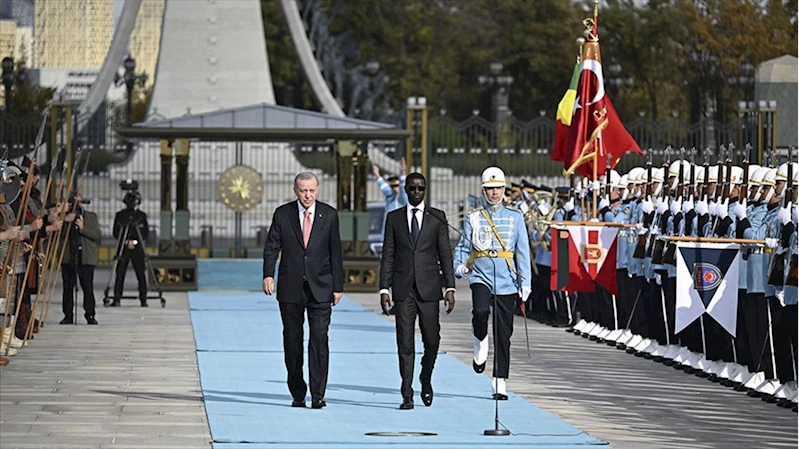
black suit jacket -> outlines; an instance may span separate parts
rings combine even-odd
[[[277,207],[267,237],[264,250],[263,277],[274,277],[277,258],[280,253],[279,277],[277,281],[277,300],[281,302],[304,302],[303,283],[306,278],[317,302],[333,302],[333,292],[343,292],[343,265],[338,216],[336,210],[328,205],[317,201],[314,219],[307,249],[303,247],[303,239],[299,217],[299,209],[297,200]]]
[[[407,208],[403,207],[389,213],[386,218],[383,247],[381,259],[381,272],[380,289],[393,288],[394,301],[402,301],[408,297],[414,282],[423,301],[438,301],[443,299],[442,288],[455,288],[453,265],[453,257],[446,222],[446,217],[443,211],[426,206],[418,240],[415,246],[412,241],[407,218]]]

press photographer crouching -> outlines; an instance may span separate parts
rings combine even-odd
[[[90,201],[82,199],[80,193],[74,192],[70,196],[69,201],[58,206],[61,212],[68,212],[64,217],[64,224],[61,231],[66,236],[68,228],[68,238],[61,266],[63,288],[62,309],[64,316],[60,324],[74,324],[73,308],[78,282],[83,292],[83,300],[84,316],[89,326],[98,324],[95,318],[94,273],[98,260],[98,249],[101,238],[101,234],[98,217],[94,212],[87,211],[83,206]]]
[[[147,283],[145,273],[145,242],[148,236],[149,227],[147,221],[147,215],[138,209],[141,202],[141,196],[137,189],[139,184],[135,181],[128,180],[120,183],[120,187],[127,192],[123,199],[126,207],[116,214],[113,227],[113,236],[118,239],[117,246],[117,255],[116,278],[114,287],[112,307],[119,307],[123,292],[125,276],[128,265],[131,260],[138,282],[139,299],[141,307],[147,307]]]

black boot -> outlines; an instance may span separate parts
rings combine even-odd
[[[110,307],[120,307],[120,299],[114,299],[110,305]]]

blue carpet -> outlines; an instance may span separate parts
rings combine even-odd
[[[280,317],[275,299],[258,293],[192,292],[189,296],[201,381],[207,413],[215,448],[298,448],[302,447],[367,448],[497,446],[567,448],[605,444],[511,393],[509,401],[500,403],[501,421],[513,434],[507,437],[484,437],[482,431],[494,426],[494,404],[491,400],[491,381],[487,376],[473,374],[472,368],[445,354],[439,354],[433,381],[435,400],[432,407],[424,407],[418,397],[421,385],[415,380],[416,410],[398,411],[400,381],[393,324],[345,297],[333,312],[330,334],[330,371],[326,399],[329,406],[322,410],[291,408],[283,360]],[[433,432],[435,436],[413,437],[376,437],[365,433],[380,432]],[[417,377],[420,361],[421,342],[417,340]]]
[[[263,261],[258,259],[198,259],[198,289],[203,290],[232,290],[261,291]]]

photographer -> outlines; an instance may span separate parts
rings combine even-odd
[[[89,326],[98,324],[95,318],[95,302],[93,281],[94,277],[94,271],[98,261],[98,248],[101,238],[101,234],[98,217],[94,212],[86,211],[83,206],[87,201],[82,200],[81,195],[76,192],[71,195],[68,203],[61,205],[61,212],[68,212],[64,217],[65,225],[62,232],[69,230],[69,236],[61,266],[63,286],[62,310],[65,315],[60,324],[74,324],[73,310],[75,289],[79,281],[83,294],[83,300],[84,316]]]
[[[113,227],[113,236],[118,239],[117,254],[119,258],[116,270],[116,277],[112,307],[118,307],[123,293],[124,281],[128,264],[131,260],[138,282],[139,299],[141,307],[147,307],[147,283],[145,275],[145,252],[144,247],[149,231],[146,214],[138,209],[141,202],[141,196],[137,190],[139,184],[135,181],[123,181],[121,185],[122,189],[127,191],[123,201],[126,205],[126,209],[121,210],[116,214]]]

